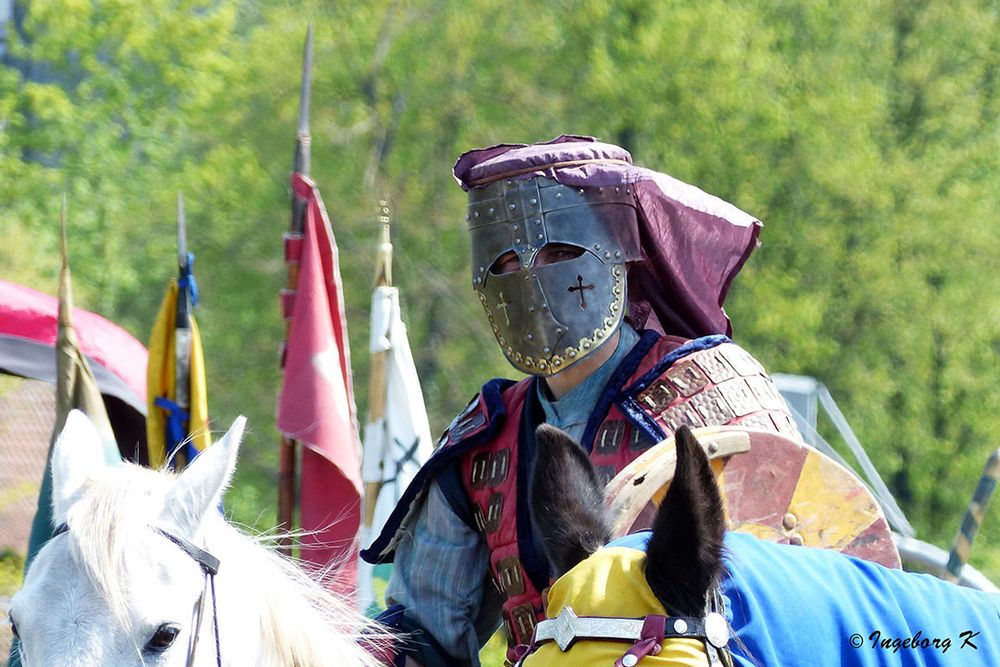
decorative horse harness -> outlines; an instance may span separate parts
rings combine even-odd
[[[635,667],[645,656],[659,654],[662,640],[682,638],[701,639],[704,643],[710,667],[733,667],[732,657],[726,648],[730,633],[728,624],[722,612],[723,607],[720,590],[716,587],[707,597],[704,617],[667,616],[654,614],[638,618],[578,617],[570,606],[566,605],[555,619],[543,620],[537,624],[530,646],[520,645],[515,650],[520,654],[517,666],[523,665],[525,659],[542,643],[553,640],[564,653],[578,640],[617,641],[633,641],[632,646],[614,663],[614,667]]]
[[[222,666],[217,607],[217,599],[214,582],[214,578],[218,571],[220,564],[219,559],[188,541],[158,527],[153,527],[154,531],[168,540],[182,550],[196,562],[204,573],[204,585],[193,610],[193,629],[188,646],[186,666],[191,667],[194,663],[194,659],[200,633],[201,624],[204,616],[206,594],[210,589],[212,600],[213,628],[215,643],[216,661],[217,667]],[[54,530],[52,538],[70,531],[67,523],[63,523]]]

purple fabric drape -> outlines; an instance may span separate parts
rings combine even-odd
[[[731,324],[722,306],[732,281],[755,248],[762,223],[727,202],[665,174],[633,165],[631,155],[625,149],[584,136],[563,135],[548,142],[532,144],[505,144],[466,152],[458,158],[452,173],[465,191],[502,178],[523,179],[544,176],[574,187],[606,187],[623,186],[631,188],[637,211],[643,260],[630,264],[628,279],[629,316],[635,325],[689,338],[713,334],[731,335]]]

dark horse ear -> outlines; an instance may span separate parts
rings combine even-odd
[[[606,521],[602,487],[585,452],[567,435],[555,427],[543,424],[536,431],[536,453],[530,481],[530,511],[534,525],[542,539],[543,549],[553,567],[553,576],[559,577],[610,540],[611,532]]]
[[[723,573],[723,540],[725,529],[723,502],[707,456],[689,428],[684,426],[675,434],[676,466],[674,477],[654,520],[652,536],[647,549],[646,578],[651,590],[672,615],[700,616],[704,611],[706,595]]]

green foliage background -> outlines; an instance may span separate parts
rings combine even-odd
[[[542,140],[564,133],[586,133],[628,146],[636,159],[731,201],[765,221],[763,244],[739,278],[728,303],[737,338],[772,370],[815,375],[828,385],[923,539],[949,545],[1000,426],[997,353],[1000,347],[998,240],[1000,8],[993,1],[882,0],[866,2],[562,0],[545,3],[427,0],[270,0],[34,0],[10,37],[12,61],[0,69],[0,260],[3,278],[55,292],[59,195],[68,192],[76,299],[145,340],[166,280],[175,272],[174,198],[183,189],[203,304],[198,312],[207,351],[211,412],[220,431],[237,413],[249,414],[252,429],[230,505],[238,518],[263,530],[273,523],[277,434],[273,426],[281,324],[276,300],[283,276],[281,236],[289,217],[287,179],[293,150],[302,40],[309,21],[317,30],[312,130],[313,173],[324,195],[340,248],[360,415],[366,411],[367,315],[376,235],[375,202],[388,196],[394,211],[395,273],[434,431],[440,431],[487,377],[507,373],[468,284],[463,195],[449,174],[459,152],[492,143]],[[1000,521],[993,513],[977,542],[972,562],[1000,579]]]

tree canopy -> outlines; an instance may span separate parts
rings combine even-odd
[[[281,234],[289,225],[288,178],[293,152],[302,40],[311,21],[316,41],[312,123],[313,174],[323,193],[340,249],[360,414],[366,410],[368,308],[377,235],[375,202],[387,197],[393,209],[394,270],[434,431],[440,431],[489,377],[509,374],[470,287],[463,195],[449,171],[461,151],[494,143],[539,141],[565,133],[590,134],[626,146],[637,161],[714,193],[764,220],[763,244],[737,280],[727,304],[737,339],[772,370],[815,375],[829,387],[922,538],[948,547],[999,429],[1000,239],[996,233],[1000,147],[998,84],[1000,7],[977,0],[830,2],[575,0],[520,4],[493,0],[251,1],[235,0],[34,0],[17,14],[0,83],[0,259],[5,278],[56,291],[59,198],[64,190],[70,201],[70,249],[76,300],[146,339],[166,280],[176,272],[174,200],[181,189],[187,202],[189,248],[196,254],[212,414],[220,430],[238,413],[248,414],[253,428],[233,498],[238,519],[265,528],[273,518],[276,440],[273,422],[282,326],[276,297],[283,281]],[[1000,519],[993,510],[973,552],[973,563],[1000,579]]]

